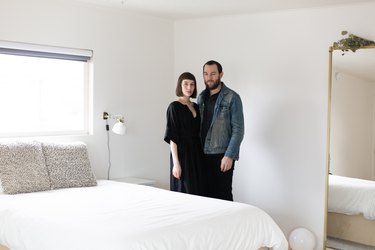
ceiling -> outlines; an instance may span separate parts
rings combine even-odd
[[[375,0],[67,0],[70,1],[75,1],[121,9],[143,13],[176,20],[181,19],[218,16],[239,14],[250,13],[265,12],[292,9],[307,8],[326,7],[330,6],[364,2],[374,2]]]

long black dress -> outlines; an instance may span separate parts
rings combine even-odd
[[[177,144],[177,151],[182,171],[180,179],[175,178],[172,174],[173,162],[172,154],[170,154],[170,189],[173,191],[206,196],[206,189],[205,172],[203,168],[203,153],[201,143],[199,138],[200,130],[200,124],[201,118],[200,118],[198,105],[194,102],[194,108],[196,111],[196,117],[194,117],[188,106],[185,105],[177,101],[173,101],[169,106],[167,110],[167,124],[164,139],[169,144],[171,140]]]

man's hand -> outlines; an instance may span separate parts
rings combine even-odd
[[[233,159],[230,158],[226,156],[224,156],[221,161],[221,165],[220,167],[222,172],[225,172],[231,169],[233,165]]]

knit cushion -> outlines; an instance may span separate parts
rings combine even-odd
[[[1,181],[1,178],[0,180],[0,194],[3,194],[3,189]]]
[[[7,194],[12,194],[32,192],[48,190],[50,189],[50,184],[46,166],[44,160],[42,148],[40,142],[32,141],[34,142],[18,142],[0,143],[0,176],[3,192]]]
[[[87,149],[85,144],[81,142],[75,143],[42,143],[42,146],[46,165],[50,176],[51,186],[52,189],[76,187],[94,186],[97,185],[96,179],[94,175],[89,161]]]

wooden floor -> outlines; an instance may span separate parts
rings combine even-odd
[[[352,242],[338,239],[329,237],[327,239],[327,246],[326,250],[375,250],[375,246],[371,246],[359,244]]]

